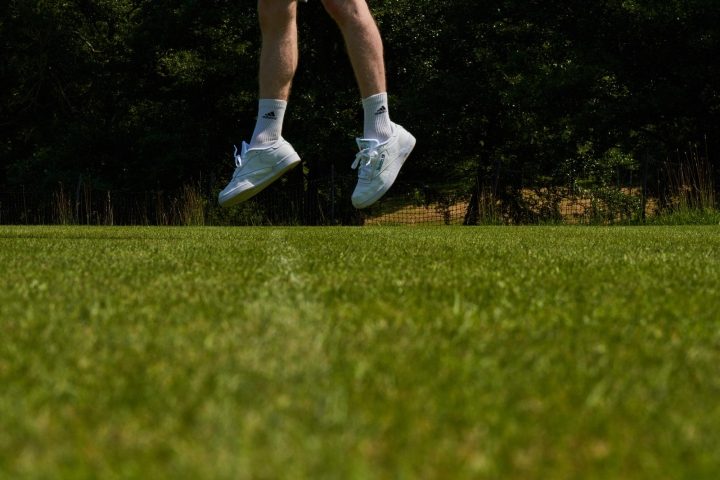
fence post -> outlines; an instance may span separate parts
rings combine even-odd
[[[642,182],[641,203],[641,221],[644,223],[646,220],[647,191],[648,162],[648,154],[646,150],[643,159],[643,178]]]
[[[23,220],[26,224],[27,223],[29,222],[27,209],[26,196],[24,183],[21,187],[22,189],[23,209]]]
[[[472,225],[479,225],[480,195],[480,183],[479,174],[476,175],[474,185],[464,218],[463,225],[467,226]]]
[[[330,192],[331,198],[331,225],[336,225],[335,216],[335,200],[336,196],[335,185],[335,168],[334,163],[331,166],[331,194]]]

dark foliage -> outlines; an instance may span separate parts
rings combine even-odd
[[[393,118],[415,132],[420,142],[403,180],[441,191],[491,185],[508,206],[523,188],[550,185],[591,185],[601,188],[611,182],[618,166],[632,171],[657,166],[673,151],[707,139],[711,160],[720,140],[720,8],[715,0],[569,0],[558,2],[531,0],[370,0],[385,39]],[[0,189],[21,185],[42,190],[81,183],[122,192],[169,190],[198,181],[209,194],[220,186],[232,170],[231,146],[250,134],[254,121],[259,36],[254,2],[172,0],[72,0],[61,2],[14,0],[0,6]],[[353,137],[361,132],[360,100],[339,32],[317,1],[300,7],[301,58],[285,133],[304,157],[304,168],[287,181],[308,185],[334,168],[341,176],[347,173],[354,154]],[[309,200],[327,194],[309,189]]]

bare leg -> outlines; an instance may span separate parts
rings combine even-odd
[[[292,82],[298,63],[298,45],[296,20],[297,0],[258,0],[258,12],[262,36],[262,46],[259,73],[259,93],[261,99],[267,99],[288,100]]]
[[[341,29],[353,67],[362,97],[366,98],[376,94],[386,92],[386,83],[382,41],[379,31],[365,0],[322,0],[325,8]]]
[[[258,0],[258,12],[262,36],[262,48],[260,57],[259,80],[259,110],[255,128],[249,144],[243,142],[241,149],[235,151],[236,168],[232,178],[225,188],[219,193],[218,200],[222,206],[231,206],[250,199],[289,170],[300,164],[300,157],[290,144],[281,137],[282,125],[292,82],[298,64],[298,48],[296,19],[297,9],[297,0]]]
[[[366,208],[378,201],[392,186],[399,172],[414,146],[416,141],[412,135],[399,125],[390,122],[382,42],[379,31],[365,0],[322,0],[324,7],[337,23],[343,35],[363,100],[364,118],[364,137],[356,140],[360,149],[352,168],[358,170],[358,183],[352,195],[352,203],[357,208]]]

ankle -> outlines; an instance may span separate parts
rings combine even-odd
[[[250,148],[266,148],[271,146],[277,142],[281,137],[285,111],[287,107],[287,102],[279,99],[260,99],[259,102],[258,114],[256,126],[249,144]]]
[[[385,142],[393,135],[394,127],[390,119],[387,93],[380,93],[363,99],[364,119],[364,138],[377,140],[380,144]]]

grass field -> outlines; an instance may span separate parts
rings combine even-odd
[[[225,478],[230,479],[531,478],[716,478],[720,468],[720,227],[262,228],[163,228],[0,227],[0,478]]]

